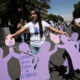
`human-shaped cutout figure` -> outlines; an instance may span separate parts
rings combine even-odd
[[[21,54],[16,53],[14,50],[13,45],[15,44],[15,40],[14,39],[10,39],[10,36],[12,35],[8,35],[6,41],[5,39],[5,43],[8,47],[9,45],[9,54],[11,54],[11,56],[19,60],[20,64],[21,70],[20,80],[38,80],[36,75],[37,75],[34,69],[35,64],[36,66],[37,60],[34,61],[34,63],[32,63],[32,60],[34,57],[31,53],[30,49],[27,43],[22,43],[19,45],[19,49]]]
[[[76,42],[75,43],[75,46],[78,51],[79,51],[79,48],[80,40],[78,40],[78,33],[74,32],[76,33],[73,33],[71,37],[69,37],[71,38],[67,40],[72,41]],[[67,57],[64,63],[64,66],[67,66],[67,70],[66,74],[70,73],[69,72],[69,67],[68,60]]]
[[[77,42],[73,41],[69,38],[64,35],[61,36],[61,41],[65,44],[57,44],[59,49],[60,48],[66,49],[66,50],[68,53],[72,61],[73,67],[74,71],[75,70],[79,69],[80,71],[80,63],[79,65],[80,58],[80,54],[76,47],[75,48],[76,43]]]
[[[3,50],[4,49],[0,48],[0,80],[11,80],[11,79],[8,72],[8,62],[11,58],[12,56],[10,51],[9,54],[5,57],[3,59]],[[8,42],[7,44],[8,40],[6,38],[5,43],[8,47]],[[10,46],[15,45],[11,43],[11,41],[9,42]],[[12,38],[12,40],[13,40],[13,39]]]
[[[57,46],[55,46],[55,48],[51,51],[49,51],[50,47],[50,43],[46,41],[42,46],[40,49],[40,52],[35,56],[39,58],[39,61],[38,61],[36,70],[38,75],[38,80],[50,80],[50,76],[48,67],[49,61],[50,56],[56,52],[57,50]]]
[[[78,32],[77,34],[76,32],[72,34],[71,39],[76,42],[76,47],[79,52],[80,43],[80,40],[78,40],[79,34],[78,36]]]
[[[50,38],[56,45],[60,43],[60,36],[62,35],[56,35],[52,33],[50,33]],[[66,74],[69,73],[69,68],[68,63],[68,59],[66,57],[66,60],[65,60],[63,65],[66,66],[67,66],[67,70]]]
[[[3,58],[2,59],[3,55],[3,50],[4,49],[0,48],[0,79],[3,80],[11,80],[11,79],[8,72],[8,62],[11,58],[11,56],[9,54],[7,57]]]
[[[21,72],[20,76],[20,80],[39,80],[37,78],[37,74],[34,68],[34,67],[36,63],[36,61],[35,63],[36,59],[33,64],[32,61],[32,60],[34,57],[31,53],[30,49],[27,43],[21,43],[19,46],[19,48],[20,54],[19,54],[15,52],[14,51],[13,47],[9,48],[9,52],[11,52],[12,56],[17,59],[19,60],[20,64]]]

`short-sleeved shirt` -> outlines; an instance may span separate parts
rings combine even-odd
[[[37,23],[31,22],[27,23],[25,26],[28,30],[29,28],[30,35],[31,33],[30,40],[30,45],[36,47],[41,47],[42,45],[45,41],[45,36],[46,34],[45,33],[46,29],[50,26],[47,22],[43,21],[42,22],[43,32],[43,36],[44,37],[40,38],[39,25],[38,21]]]
[[[80,25],[80,18],[76,18],[75,21],[76,23],[77,21]]]
[[[54,27],[55,27],[54,23],[52,22],[54,21],[50,21],[51,26]]]
[[[76,27],[76,31],[78,32],[79,36],[80,39],[80,27]],[[75,20],[75,24],[76,22],[80,24],[80,18],[76,18]]]

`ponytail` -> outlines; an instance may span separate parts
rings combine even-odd
[[[34,12],[38,15],[38,19],[39,27],[40,37],[42,40],[43,34],[43,30],[41,17],[38,11],[36,11]]]
[[[39,26],[40,38],[44,37],[43,36],[43,30],[41,18],[39,20]]]

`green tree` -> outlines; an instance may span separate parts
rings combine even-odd
[[[59,21],[63,22],[64,20],[65,19],[61,16],[59,15],[57,16],[58,20]]]
[[[50,9],[49,3],[48,5],[49,0],[39,0],[41,1],[37,0],[0,0],[0,14],[1,18],[2,16],[7,19],[10,18],[12,19],[17,18],[22,18],[20,17],[27,19],[28,21],[29,17],[30,14],[29,13],[31,9],[35,9],[38,8],[39,10],[44,7],[48,9],[49,7]],[[23,9],[21,11],[17,9]],[[6,14],[6,15],[5,16],[5,14]]]
[[[73,17],[76,18],[80,17],[80,2],[79,2],[75,4],[74,5]]]
[[[61,22],[65,20],[59,15],[58,16],[56,15],[51,14],[47,15],[48,16],[44,19],[48,20],[51,20],[55,22],[61,21]]]
[[[42,7],[49,9],[50,7],[49,2],[51,1],[49,0],[40,0],[42,4]]]

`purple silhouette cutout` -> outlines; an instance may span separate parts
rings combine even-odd
[[[8,62],[12,57],[11,51],[9,51],[9,53],[6,57],[2,58],[3,56],[3,50],[4,49],[0,48],[0,79],[3,80],[11,80],[11,79],[8,73],[8,63],[7,65]],[[11,45],[12,47],[15,43],[14,44],[14,39],[10,40],[9,39],[5,39],[5,44],[11,48]],[[12,42],[13,40],[13,44]],[[9,42],[9,43],[8,44],[8,42]]]
[[[68,74],[69,72],[69,67],[67,58],[66,58],[63,65],[67,67],[67,72],[64,74]]]
[[[19,48],[20,54],[15,53],[13,47],[12,47],[9,49],[12,54],[13,57],[18,59],[20,63],[21,72],[20,79],[21,80],[39,80],[37,78],[37,74],[34,68],[35,64],[36,66],[37,61],[35,60],[33,64],[32,61],[34,58],[34,57],[31,53],[31,51],[28,45],[29,44],[23,43],[22,42],[19,46]]]
[[[80,40],[78,40],[79,34],[78,36],[78,32],[77,34],[76,32],[72,34],[71,39],[76,42],[76,46],[78,51],[79,49],[80,45],[79,47],[80,43]]]
[[[80,64],[79,64],[79,61],[80,61],[80,54],[79,52],[75,46],[76,45],[76,42],[71,40],[72,40],[64,35],[61,36],[61,40],[64,44],[61,45],[61,44],[58,44],[58,46],[60,48],[66,49],[67,52],[67,51],[72,61],[73,66],[74,70],[80,69]],[[67,62],[64,62],[67,63]],[[67,61],[67,60],[66,61]]]
[[[79,51],[79,48],[80,40],[78,40],[78,36],[79,38],[78,33],[74,32],[76,33],[73,33],[70,40],[74,41],[75,43],[75,45],[78,51]],[[65,66],[67,66],[67,70],[66,74],[69,73],[69,66],[67,58],[66,59],[64,63]]]
[[[35,57],[32,55],[29,47],[28,44],[25,43],[22,43],[19,45],[19,49],[21,54],[18,54],[16,52],[14,52],[13,46],[15,44],[15,40],[13,39],[8,38],[5,41],[6,46],[9,46],[9,55],[11,55],[10,57],[12,57],[13,56],[14,58],[17,58],[19,61],[20,62],[20,67],[21,67],[21,75],[20,75],[20,80],[26,80],[27,79],[27,80],[38,80],[36,75],[38,74],[35,72],[34,67],[37,62],[36,62],[36,60],[34,61],[34,63],[32,63],[32,60]],[[6,79],[2,79],[2,80],[6,80]],[[7,80],[11,80],[11,79],[7,79]],[[9,36],[8,36],[9,37]],[[9,59],[9,58],[8,59]],[[5,69],[4,69],[5,70]],[[7,70],[7,69],[6,70]],[[8,72],[8,71],[7,71]]]
[[[11,55],[10,54],[7,56],[3,58],[2,59],[3,55],[3,51],[1,47],[0,50],[0,80],[11,80],[11,79],[8,73],[8,64],[7,64],[10,59],[11,59]]]
[[[56,52],[57,50],[57,46],[55,46],[55,48],[51,51],[49,51],[50,47],[50,43],[46,41],[42,46],[40,50],[40,52],[35,56],[39,58],[39,62],[38,60],[36,71],[38,75],[38,80],[50,80],[50,76],[48,67],[49,61],[50,56]]]
[[[31,53],[30,49],[26,43],[22,43],[19,45],[19,49],[21,53],[22,54],[16,55],[18,54],[13,54],[13,56],[19,60],[21,68],[21,73],[20,80],[46,80],[50,79],[50,76],[48,66],[50,56],[57,51],[57,46],[55,46],[54,50],[50,51],[48,51],[50,47],[50,46],[49,42],[45,42],[43,46],[41,48],[39,53],[37,53],[39,54],[35,56],[34,64],[33,62],[32,64],[32,59],[34,59],[33,55]],[[34,67],[36,65],[37,63],[37,66],[35,70]],[[28,52],[27,54],[23,54],[27,52]],[[45,55],[46,58],[44,58]]]
[[[76,32],[72,34],[71,38],[75,41],[79,40],[78,39],[78,32],[77,34]]]

